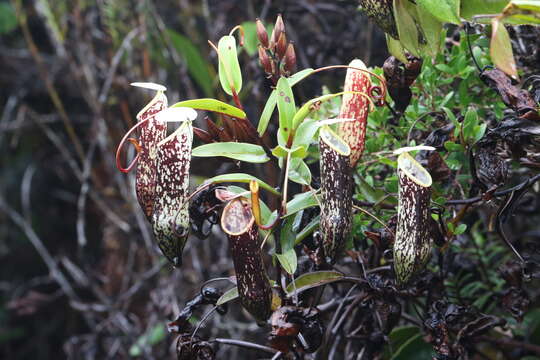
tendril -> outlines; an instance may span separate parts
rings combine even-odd
[[[150,118],[148,118],[139,122],[130,129],[124,136],[120,142],[117,149],[116,154],[116,165],[119,171],[126,173],[130,172],[133,168],[137,161],[140,155],[141,147],[138,141],[134,138],[129,137],[132,133],[142,125],[147,123]],[[127,140],[132,144],[133,144],[137,152],[137,154],[130,164],[125,169],[121,164],[121,160],[120,160],[122,149]]]

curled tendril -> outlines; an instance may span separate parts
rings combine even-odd
[[[139,122],[130,129],[124,136],[118,146],[116,153],[116,165],[119,171],[126,173],[130,172],[136,164],[140,154],[141,147],[138,141],[134,138],[129,137],[132,133],[142,125],[147,123],[149,119],[146,119]],[[121,164],[120,158],[122,149],[127,141],[134,145],[137,152],[137,155],[125,169]]]
[[[384,106],[385,100],[383,93],[383,89],[381,87],[377,85],[372,85],[368,91],[369,95],[374,99],[374,103],[378,106]]]
[[[311,73],[316,73],[328,70],[341,68],[345,68],[360,71],[376,78],[380,82],[380,86],[372,86],[370,89],[370,96],[375,97],[375,104],[379,106],[384,105],[386,96],[387,90],[386,80],[381,76],[370,71],[366,69],[361,68],[347,65],[330,65],[332,66],[327,66],[316,69]],[[379,94],[375,94],[375,96],[371,93],[373,88],[378,88]]]

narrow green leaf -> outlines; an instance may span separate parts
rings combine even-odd
[[[232,97],[233,93],[232,89],[234,89],[236,93],[240,93],[242,86],[242,76],[237,54],[236,41],[233,36],[223,36],[218,43],[219,71],[219,77],[223,90]]]
[[[272,187],[263,181],[251,175],[243,173],[232,173],[228,174],[220,175],[205,180],[205,182],[210,183],[220,183],[224,182],[241,183],[248,183],[252,180],[256,180],[260,187],[276,195],[280,195],[280,192],[277,191]]]
[[[263,136],[267,128],[272,115],[277,103],[277,91],[273,90],[270,95],[266,103],[260,118],[257,129],[259,136]]]
[[[266,103],[260,118],[257,130],[260,136],[263,136],[266,131],[268,125],[272,115],[277,103],[277,90],[273,90],[268,99]],[[303,70],[296,73],[288,78],[289,85],[292,87],[315,71],[311,67]]]
[[[215,75],[215,71],[207,60],[201,54],[196,46],[186,37],[173,30],[167,28],[167,33],[171,40],[173,46],[177,53],[185,60],[189,74],[195,81],[199,87],[203,90],[205,95],[209,97],[213,95],[213,79]]]
[[[287,251],[282,254],[276,254],[277,257],[282,267],[288,274],[293,275],[297,268],[297,256],[295,251],[294,248]]]
[[[423,8],[430,13],[439,20],[443,22],[447,22],[456,24],[460,24],[460,18],[459,14],[460,8],[460,0],[417,0],[417,5]],[[466,2],[470,0],[465,0]]]
[[[276,91],[277,89],[277,103],[279,115],[279,127],[285,134],[289,134],[291,130],[292,121],[296,111],[295,101],[291,86],[286,78],[282,77],[278,80]]]
[[[295,279],[294,284],[292,282],[288,284],[286,288],[287,296],[290,297],[294,294],[296,288],[296,295],[306,290],[326,284],[333,282],[338,281],[343,278],[344,274],[334,271],[316,271],[301,275]]]
[[[490,48],[490,53],[492,60],[496,66],[507,74],[515,78],[518,76],[509,35],[503,23],[502,23],[497,19],[493,19],[492,24],[492,32]]]
[[[293,229],[294,222],[296,217],[288,217],[284,222],[280,232],[280,238],[281,250],[283,254],[290,250],[294,248],[296,235]],[[301,213],[296,213],[299,214]]]
[[[193,149],[192,152],[192,156],[197,157],[213,157],[220,156],[242,161],[254,163],[263,163],[270,160],[261,146],[247,143],[229,142],[222,142],[218,143],[213,143],[202,145]]]
[[[182,101],[171,106],[174,107],[189,107],[194,109],[201,110],[209,111],[224,114],[236,118],[243,119],[247,117],[244,111],[236,107],[215,99],[211,98],[203,98],[201,99],[197,99]]]

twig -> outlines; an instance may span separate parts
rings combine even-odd
[[[241,347],[254,350],[258,350],[273,354],[280,354],[280,352],[270,347],[265,346],[250,342],[232,339],[217,338],[208,342],[216,342],[221,344],[232,345]]]
[[[510,193],[514,191],[519,190],[526,186],[527,187],[532,185],[540,179],[540,174],[538,174],[511,188],[504,190],[498,191],[493,194],[494,197],[500,197]],[[453,200],[449,200],[444,204],[451,205],[472,204],[484,200],[482,196],[477,196],[472,198],[467,199]]]

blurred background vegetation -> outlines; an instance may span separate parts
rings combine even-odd
[[[181,271],[173,271],[159,253],[133,193],[133,179],[115,170],[115,149],[124,132],[134,124],[136,114],[150,98],[148,93],[129,87],[132,81],[151,81],[167,85],[169,101],[202,97],[224,98],[216,77],[218,59],[206,41],[216,42],[236,24],[245,25],[247,45],[240,57],[246,83],[242,95],[247,114],[258,118],[270,89],[257,60],[254,19],[259,18],[271,25],[278,13],[283,13],[288,30],[287,36],[296,43],[299,68],[347,63],[356,56],[371,65],[381,65],[387,56],[383,34],[359,12],[355,1],[236,1],[60,0],[0,1],[0,357],[6,359],[59,359],[127,358],[138,355],[148,358],[164,358],[171,351],[163,320],[173,318],[210,275],[227,275],[231,269],[226,242],[203,241],[197,246],[188,245],[185,264]],[[262,334],[254,323],[230,320],[225,324],[217,319],[207,330],[214,336],[256,339]],[[323,83],[341,87],[342,78],[318,77],[296,93],[302,102],[319,93]],[[225,172],[222,165],[205,160],[191,164],[195,175]],[[237,348],[227,349],[232,358],[237,358]]]

